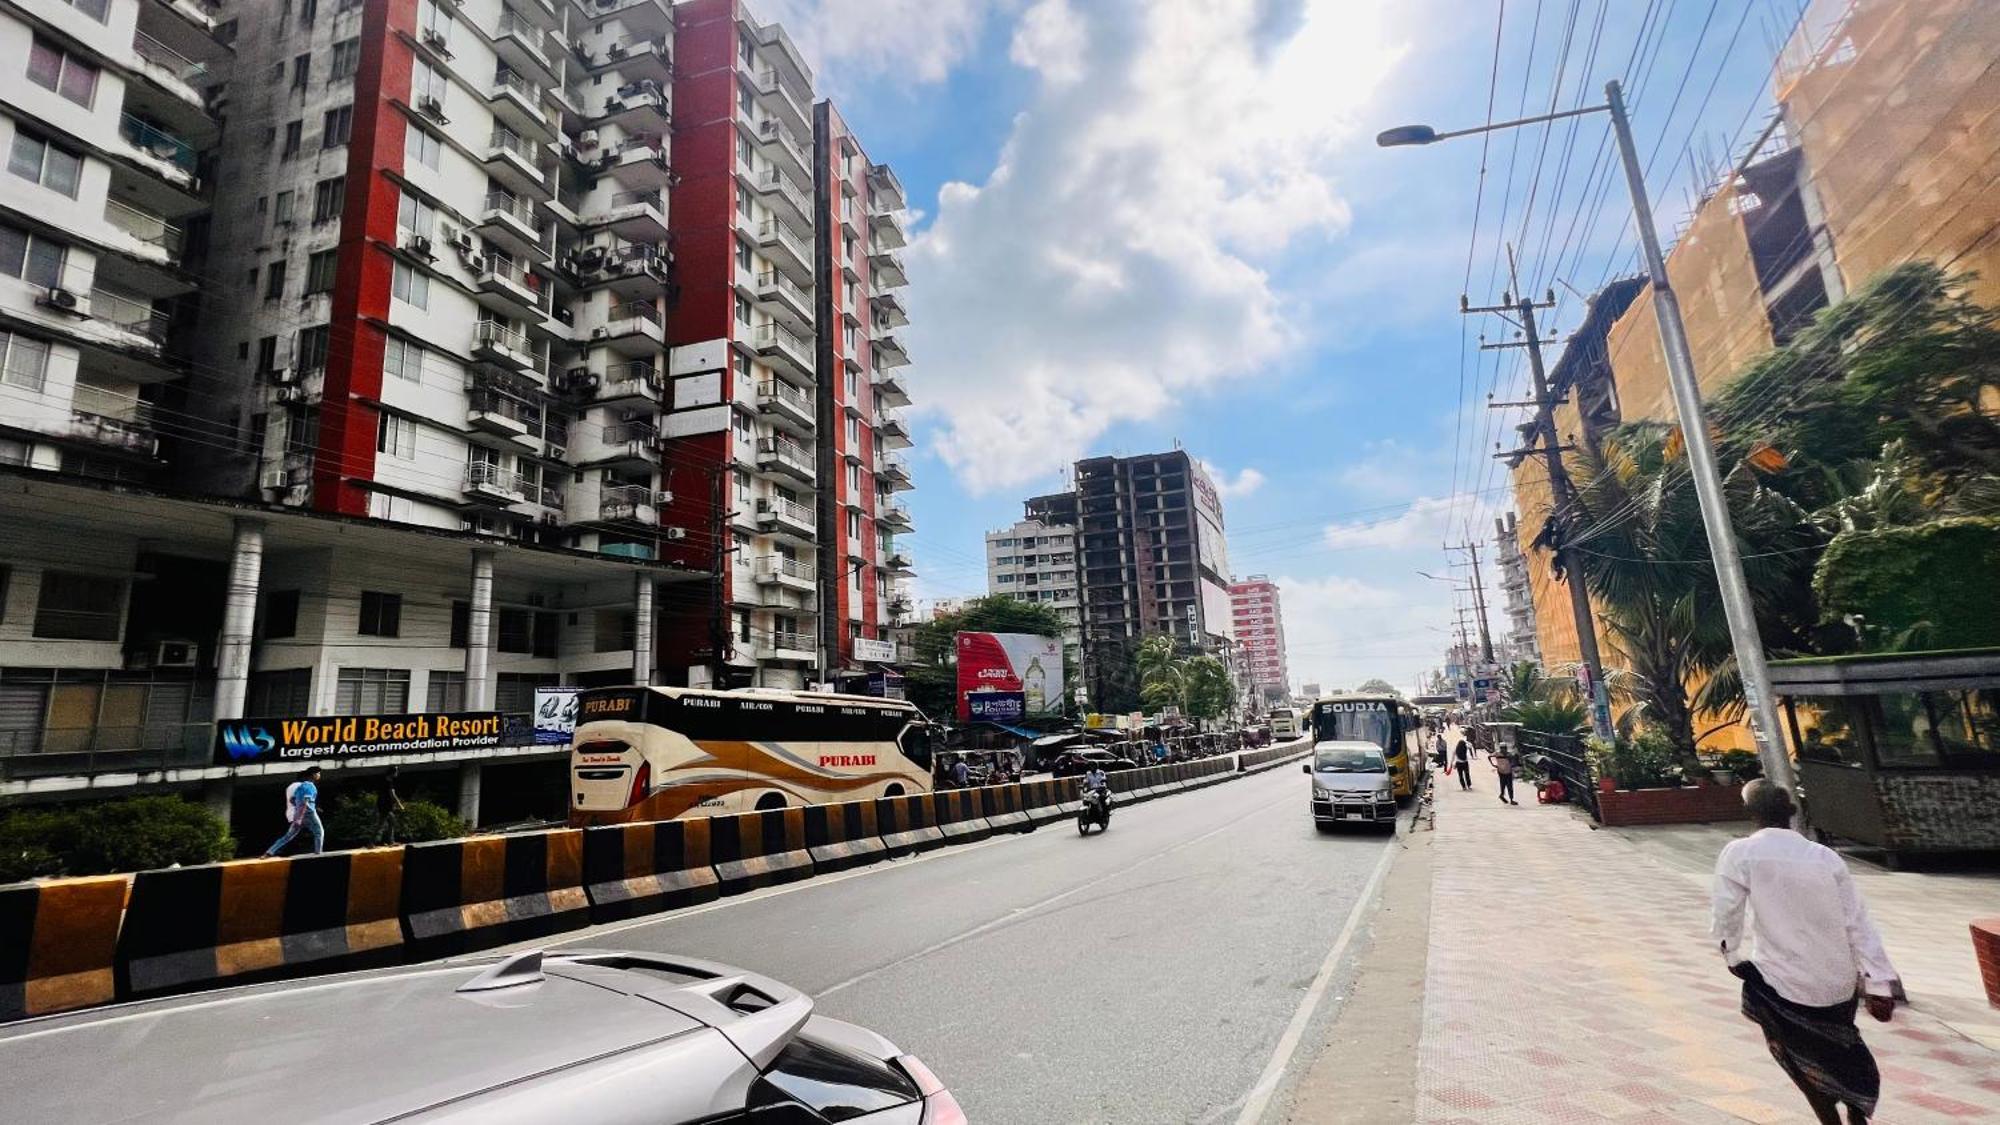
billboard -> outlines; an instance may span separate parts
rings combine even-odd
[[[1005,723],[1019,722],[1025,715],[1024,693],[1017,691],[975,691],[965,694],[962,705],[969,720]]]
[[[1220,618],[1204,615],[1210,632],[1226,635],[1226,624],[1231,620],[1227,599],[1226,583],[1231,573],[1227,552],[1223,512],[1219,491],[1199,462],[1190,462],[1191,489],[1198,563],[1214,579],[1223,583],[1223,612]]]
[[[532,745],[536,738],[527,716],[489,712],[466,712],[387,715],[227,720],[218,722],[213,758],[216,765],[237,766],[277,762],[309,763],[331,759],[364,758],[369,756],[458,751]]]
[[[1005,633],[963,632],[956,633],[958,718],[968,721],[974,718],[971,696],[979,692],[1020,693],[1023,715],[1043,715],[1061,712],[1065,689],[1062,644],[1059,637]]]
[[[537,744],[556,745],[569,743],[575,730],[578,692],[572,688],[538,688],[534,692],[534,740]]]

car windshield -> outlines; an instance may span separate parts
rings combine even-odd
[[[1386,769],[1386,761],[1380,751],[1368,748],[1334,748],[1317,750],[1314,756],[1314,768],[1316,772],[1352,773],[1381,772]]]

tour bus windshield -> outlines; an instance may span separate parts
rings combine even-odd
[[[1315,751],[1314,768],[1316,772],[1355,773],[1378,773],[1386,770],[1386,760],[1379,750],[1354,747],[1333,747]]]
[[[1319,705],[1312,716],[1314,741],[1366,741],[1386,749],[1394,743],[1394,713],[1383,704],[1353,703],[1329,703]]]

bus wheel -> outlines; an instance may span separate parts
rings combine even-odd
[[[884,790],[884,796],[888,798],[894,798],[903,796],[905,792],[903,787],[899,784],[891,784]]]
[[[785,808],[787,804],[785,797],[779,793],[771,793],[759,798],[755,807],[755,811],[765,811]]]

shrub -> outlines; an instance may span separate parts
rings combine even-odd
[[[356,848],[376,845],[378,824],[373,795],[351,794],[335,799],[323,815],[329,848]],[[399,843],[420,842],[464,836],[469,832],[467,826],[449,811],[434,803],[420,800],[406,800],[395,821],[394,840]]]
[[[1817,565],[1814,581],[1824,620],[1835,623],[1855,614],[1864,622],[1863,649],[1920,647],[1944,649],[2000,645],[2000,600],[1992,597],[1992,576],[2000,567],[2000,520],[1974,518],[1949,518],[1913,527],[1894,527],[1842,533],[1834,538]]]
[[[1587,742],[1587,754],[1595,777],[1612,779],[1618,789],[1628,790],[1679,786],[1684,778],[1671,740],[1662,732],[1645,730],[1630,738],[1620,738],[1615,743],[1593,738]]]
[[[1737,749],[1723,752],[1718,758],[1718,766],[1731,772],[1737,779],[1746,781],[1762,776],[1761,761],[1754,752]]]
[[[202,806],[173,796],[148,796],[94,804],[20,810],[0,820],[0,882],[43,876],[70,876],[102,874],[206,863],[230,858],[235,848],[226,823]]]

